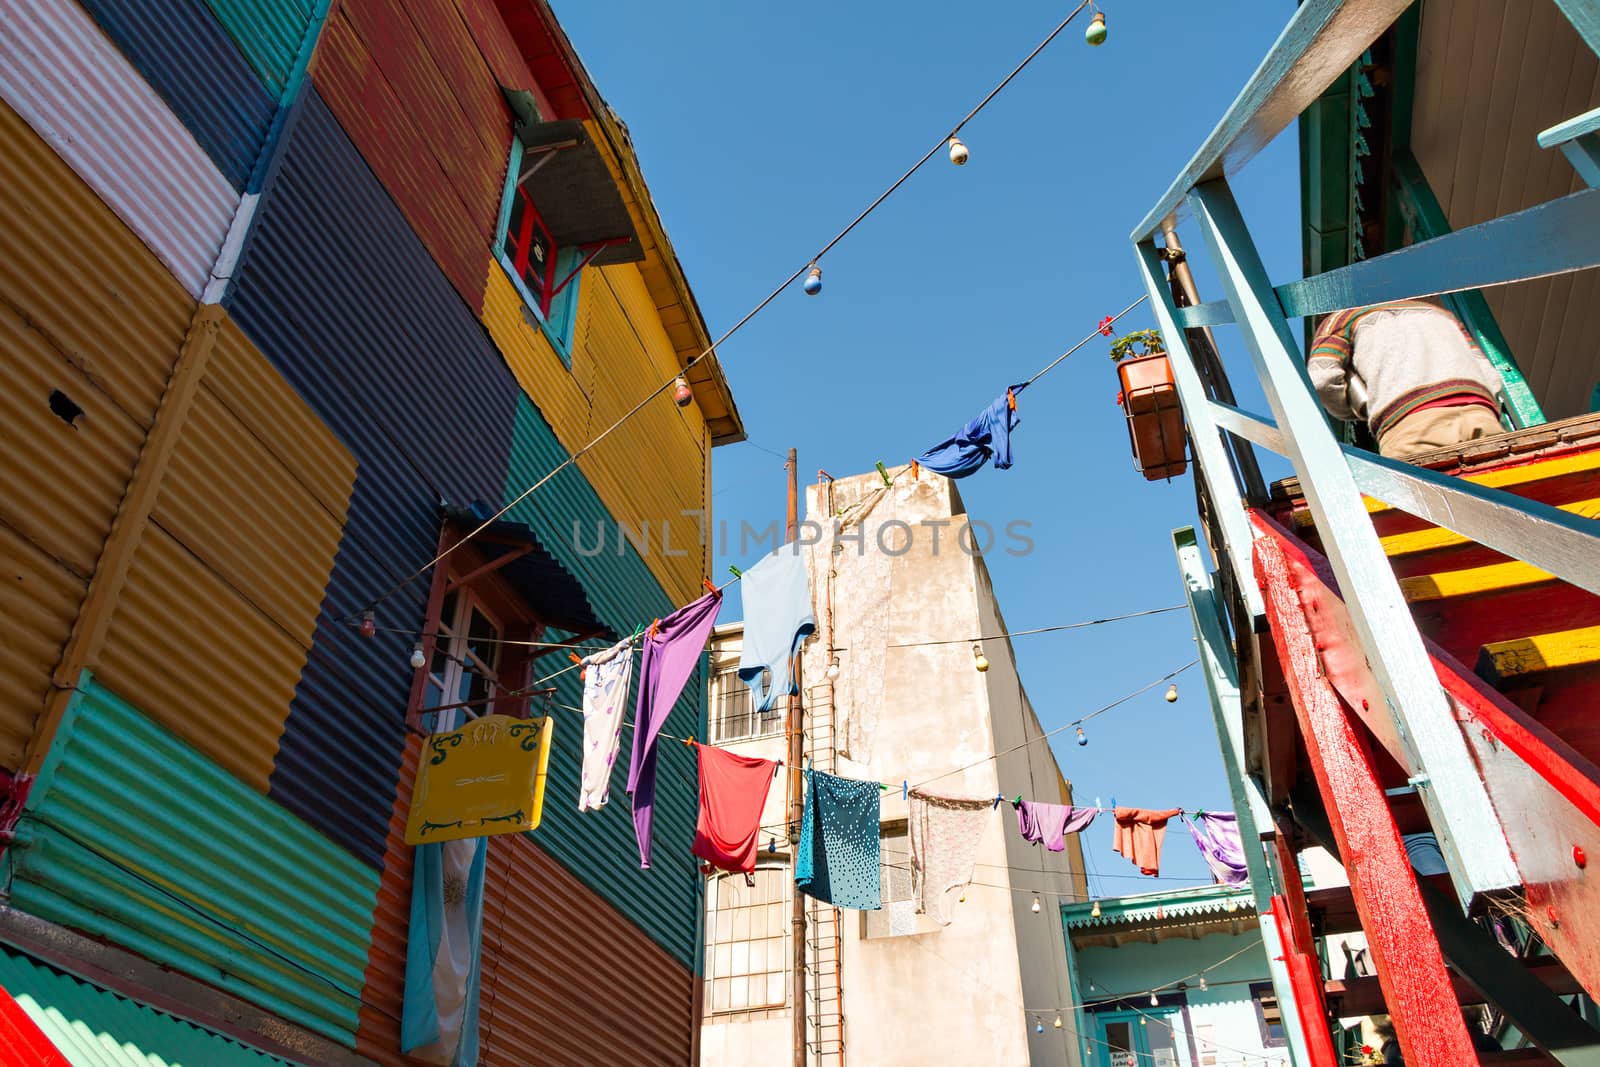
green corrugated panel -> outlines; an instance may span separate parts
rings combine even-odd
[[[23,955],[0,949],[0,984],[74,1067],[287,1067],[289,1062],[255,1050],[181,1020],[79,980]]]
[[[308,0],[207,0],[208,5],[274,99],[281,100],[294,68],[313,14],[313,4]]]
[[[532,835],[539,844],[685,966],[693,967],[699,876],[690,848],[698,810],[698,771],[693,751],[680,744],[662,742],[655,813],[652,870],[641,872],[625,784],[631,731],[624,731],[622,753],[613,774],[610,803],[598,813],[577,812],[582,721],[576,714],[557,711],[557,734],[551,758],[542,826]],[[533,529],[553,556],[581,581],[598,618],[620,635],[676,609],[631,544],[618,551],[617,524],[577,466],[573,464],[508,514]],[[519,397],[505,501],[515,497],[569,457],[527,396]],[[705,736],[704,664],[675,707],[665,730],[679,736]],[[557,702],[575,707],[581,705],[581,684],[574,670],[557,678]],[[606,530],[605,550],[589,556],[597,537],[597,522]],[[601,447],[627,447],[623,438]],[[574,523],[580,523],[582,553]]]
[[[4,866],[12,905],[30,914],[98,936],[241,997],[289,1021],[352,1045],[378,887],[378,874],[150,720],[86,674],[30,795]]]

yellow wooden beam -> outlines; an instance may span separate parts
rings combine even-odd
[[[52,689],[28,745],[20,773],[31,777],[39,772],[84,669],[93,666],[102,647],[122,589],[161,488],[162,483],[215,345],[225,311],[219,304],[198,304],[113,522],[98,559],[83,602],[52,677]]]
[[[1600,625],[1492,643],[1484,646],[1479,671],[1497,682],[1514,677],[1545,671],[1588,665],[1600,664]],[[1486,660],[1488,670],[1482,665]]]
[[[1477,474],[1461,476],[1461,480],[1492,488],[1508,489],[1575,474],[1600,471],[1600,449],[1555,457],[1509,468],[1498,469]],[[1395,510],[1390,504],[1370,497],[1362,497],[1368,513],[1375,515]],[[1296,510],[1294,518],[1297,527],[1308,527],[1314,523],[1308,508]]]
[[[1400,583],[1402,592],[1408,602],[1415,603],[1470,596],[1493,591],[1504,591],[1556,580],[1553,574],[1521,561],[1512,561],[1402,579]]]
[[[1447,529],[1439,527],[1428,527],[1424,529],[1386,536],[1380,539],[1385,552],[1390,558],[1398,558],[1470,543],[1470,539]],[[1586,518],[1600,518],[1600,497],[1561,505],[1560,510]]]

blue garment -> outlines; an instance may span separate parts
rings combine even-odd
[[[479,1057],[478,1015],[479,1010],[482,916],[487,847],[486,837],[417,846],[415,851],[411,908],[407,949],[400,1049],[452,1067],[474,1067]]]
[[[754,694],[758,712],[770,711],[779,696],[798,694],[798,679],[794,677],[790,665],[804,638],[815,630],[810,583],[805,557],[797,543],[788,543],[765,557],[742,575],[741,584],[745,617],[738,674]],[[763,691],[762,672],[770,672],[770,685]]]
[[[1003,470],[1013,466],[1010,434],[1020,423],[1020,417],[1010,406],[1007,399],[1020,395],[1027,383],[1012,386],[954,436],[932,447],[917,458],[916,462],[934,472],[953,478],[962,478],[977,472],[992,455],[994,468]]]
[[[805,775],[807,784],[795,871],[796,887],[815,898],[838,906],[861,910],[878,910],[881,906],[880,855],[880,789],[878,783],[845,779],[807,768]]]

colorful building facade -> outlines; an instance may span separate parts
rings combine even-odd
[[[543,0],[26,1],[0,28],[0,227],[9,237],[0,277],[9,455],[0,496],[4,610],[14,632],[0,647],[0,765],[6,780],[3,939],[17,959],[5,988],[36,1003],[86,981],[288,1061],[397,1063],[412,871],[403,828],[427,707],[453,702],[557,718],[544,821],[536,832],[490,839],[484,895],[480,1063],[688,1062],[694,1054],[701,884],[686,851],[696,815],[694,788],[661,789],[657,851],[685,857],[641,873],[625,802],[578,815],[578,674],[560,674],[547,701],[518,692],[568,664],[552,649],[510,643],[625,635],[699,594],[710,551],[701,541],[713,446],[743,439],[743,426],[714,355],[684,370],[711,342],[627,140]],[[680,371],[692,394],[681,406],[660,395],[591,451],[583,446]],[[673,712],[690,731],[705,715],[701,677]],[[663,780],[694,779],[690,754],[667,750]],[[556,1005],[574,1002],[596,1023],[586,1035]],[[463,548],[453,547],[507,504],[511,509]]]

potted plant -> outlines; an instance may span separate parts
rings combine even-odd
[[[1127,419],[1136,468],[1149,480],[1168,479],[1186,470],[1186,442],[1182,409],[1177,396],[1169,358],[1160,332],[1152,328],[1133,332],[1113,340],[1110,356],[1117,367],[1121,391],[1118,398]]]

